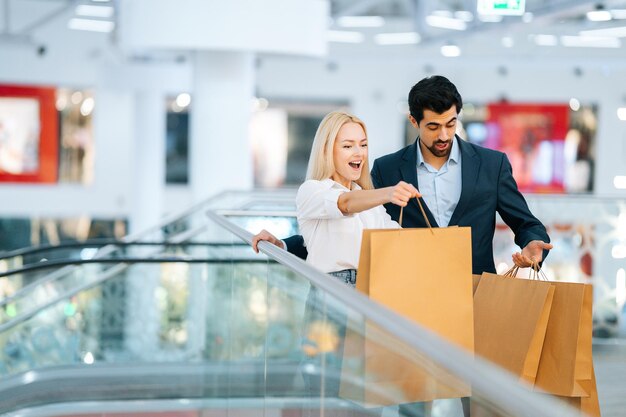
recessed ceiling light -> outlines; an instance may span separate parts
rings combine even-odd
[[[68,29],[79,30],[91,31],[100,32],[111,32],[115,27],[115,23],[111,21],[96,20],[76,18],[72,18],[68,23]]]
[[[457,45],[447,44],[448,45],[443,45],[441,48],[441,54],[445,57],[456,57],[460,56],[461,52],[461,50]]]
[[[383,33],[379,34],[374,37],[374,42],[379,45],[404,45],[415,44],[419,43],[421,39],[419,34],[415,32],[399,32],[395,33]]]
[[[586,16],[588,20],[597,22],[600,21],[607,21],[611,20],[612,17],[610,12],[606,10],[594,10],[586,13]]]
[[[501,42],[504,47],[510,48],[514,46],[514,40],[513,38],[509,36],[506,36],[501,39]]]
[[[114,8],[110,6],[92,5],[78,5],[75,10],[76,15],[80,16],[95,17],[108,18],[114,15]]]
[[[560,38],[562,46],[571,47],[584,47],[607,48],[621,48],[621,43],[619,39],[610,37],[586,36],[561,36]]]
[[[542,46],[554,46],[558,45],[558,39],[556,36],[552,35],[538,34],[540,35],[531,35],[531,37],[537,45]]]

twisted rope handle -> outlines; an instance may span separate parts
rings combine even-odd
[[[432,234],[434,234],[433,228],[432,227],[424,210],[420,200],[417,196],[416,199],[422,214],[426,222],[426,223]],[[403,208],[402,206],[400,210],[399,220],[399,224],[402,228],[403,214]]]

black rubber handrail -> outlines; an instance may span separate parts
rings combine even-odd
[[[134,246],[175,246],[179,245],[190,246],[209,246],[213,247],[228,246],[248,246],[243,243],[216,243],[200,242],[172,243],[167,241],[143,242],[127,242],[122,240],[110,239],[94,239],[79,242],[75,241],[63,243],[56,245],[49,244],[33,246],[10,251],[0,252],[0,260],[6,259],[19,256],[25,256],[48,251],[75,248],[100,246],[111,245],[123,247]]]
[[[135,257],[118,257],[116,258],[82,259],[70,260],[65,260],[43,261],[35,264],[31,264],[23,267],[14,269],[10,271],[0,273],[0,279],[15,274],[21,274],[48,268],[52,268],[75,265],[101,263],[105,264],[118,263],[125,263],[129,264],[138,263],[207,263],[211,264],[224,263],[231,263],[235,262],[240,263],[276,263],[276,261],[270,260],[262,260],[250,258],[229,258],[225,259],[205,258],[175,257],[153,257],[149,258]]]

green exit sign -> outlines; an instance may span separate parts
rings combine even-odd
[[[525,12],[525,0],[477,0],[477,13],[484,15],[523,15]]]

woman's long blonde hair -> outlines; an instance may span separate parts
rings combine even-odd
[[[362,127],[367,137],[367,130],[364,122],[354,115],[339,111],[333,111],[325,116],[318,128],[314,139],[308,164],[306,179],[321,180],[331,178],[336,171],[333,158],[333,151],[336,138],[341,127],[347,123],[357,123]],[[369,152],[367,157],[363,162],[361,176],[356,182],[362,189],[373,189],[369,166]]]

